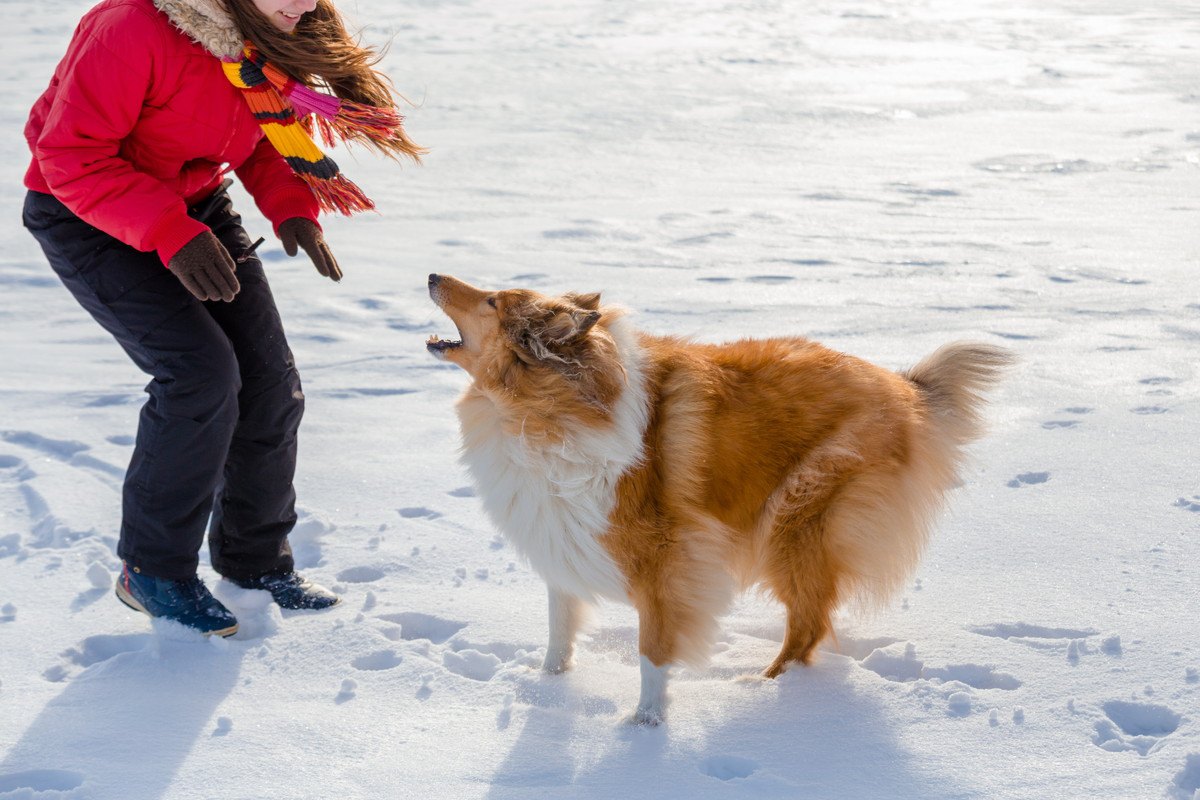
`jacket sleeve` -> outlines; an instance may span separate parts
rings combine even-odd
[[[234,170],[262,213],[271,223],[277,236],[280,224],[290,218],[301,217],[317,222],[319,207],[315,196],[307,184],[296,175],[281,155],[264,135],[260,140],[248,159]]]
[[[51,192],[78,217],[140,251],[157,251],[164,264],[186,243],[209,228],[188,216],[183,199],[155,177],[138,171],[120,155],[121,142],[135,127],[154,78],[156,55],[163,53],[164,30],[147,11],[122,4],[97,13],[79,28],[57,75],[60,84],[35,147],[35,155]]]

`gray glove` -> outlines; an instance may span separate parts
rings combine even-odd
[[[319,227],[311,220],[301,217],[293,217],[279,224],[279,235],[285,251],[289,256],[294,256],[298,253],[297,244],[304,249],[321,275],[328,277],[335,281],[341,281],[342,273],[337,262],[325,241]]]
[[[191,239],[169,260],[168,267],[190,293],[201,301],[220,300],[227,302],[232,301],[241,288],[235,273],[235,264],[224,246],[211,231],[204,231]]]

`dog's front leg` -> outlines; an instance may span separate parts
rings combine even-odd
[[[582,623],[585,609],[583,601],[576,597],[565,593],[553,587],[548,587],[549,603],[549,641],[543,668],[546,672],[557,674],[570,669],[573,664],[574,644],[576,636]]]
[[[634,724],[651,727],[658,726],[665,721],[669,670],[674,657],[674,638],[663,614],[663,604],[659,598],[641,597],[635,600],[639,615],[639,641],[641,688],[638,706],[629,721]]]
[[[641,690],[638,706],[630,720],[633,724],[651,727],[657,726],[664,722],[667,699],[667,688],[670,664],[656,666],[645,654],[640,657],[641,671]]]

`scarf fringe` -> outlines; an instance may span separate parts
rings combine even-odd
[[[359,187],[340,173],[332,178],[323,178],[301,173],[296,174],[309,185],[322,211],[329,213],[335,212],[348,216],[357,212],[375,210],[375,205],[362,191]]]

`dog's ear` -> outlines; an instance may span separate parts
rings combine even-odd
[[[517,357],[523,362],[531,366],[541,363],[550,364],[564,364],[573,360],[570,350],[578,343],[582,341],[602,316],[601,312],[578,307],[564,302],[547,301],[534,299],[505,308],[507,335],[514,345]]]
[[[552,347],[559,347],[573,343],[583,338],[602,316],[599,311],[581,308],[577,310],[561,311],[555,314],[547,323],[544,330],[544,343]]]
[[[564,295],[565,299],[582,309],[590,311],[596,311],[599,309],[600,297],[600,293],[596,292],[583,294],[571,292]]]

